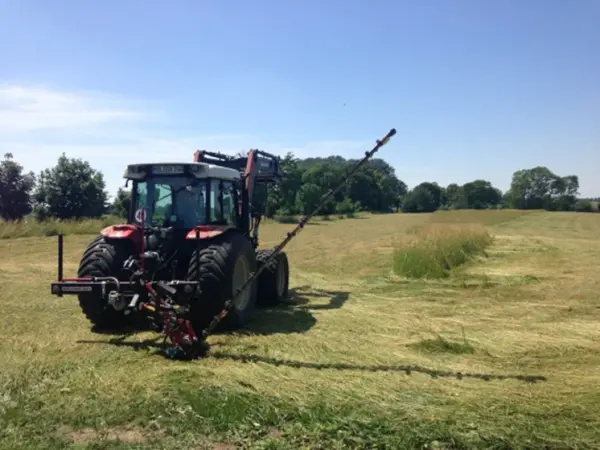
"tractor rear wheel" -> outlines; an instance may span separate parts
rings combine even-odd
[[[258,278],[258,304],[262,306],[274,306],[281,303],[288,296],[289,288],[289,262],[286,252],[280,252],[277,256],[273,258],[266,268],[262,271]],[[266,261],[273,253],[275,249],[264,249],[257,252],[257,259],[259,266],[266,263]]]
[[[111,276],[121,280],[123,263],[133,253],[130,241],[110,240],[102,236],[99,236],[89,244],[82,257],[79,266],[78,277],[104,277]],[[80,306],[88,320],[94,325],[103,329],[111,329],[115,330],[131,324],[131,319],[121,311],[117,311],[113,308],[99,295],[88,293],[80,293],[78,297]]]
[[[187,279],[191,281],[199,281],[200,294],[196,294],[191,303],[190,310],[192,324],[197,334],[208,326],[215,316],[223,310],[226,301],[232,299],[237,290],[256,269],[256,255],[250,242],[243,234],[235,232],[227,232],[217,238],[203,249],[193,251],[190,260]],[[240,296],[234,304],[234,308],[230,311],[220,324],[229,328],[240,328],[247,324],[254,312],[256,301],[256,282],[254,282]]]

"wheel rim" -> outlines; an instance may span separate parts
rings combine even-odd
[[[282,297],[284,293],[285,285],[285,273],[284,266],[282,260],[280,260],[277,265],[276,286],[277,297]]]
[[[236,262],[234,270],[233,279],[233,291],[232,293],[234,296],[240,286],[241,287],[247,279],[250,273],[248,259],[244,256],[240,256]],[[250,299],[251,293],[251,287],[249,287],[240,295],[234,303],[238,309],[243,310],[247,305]]]

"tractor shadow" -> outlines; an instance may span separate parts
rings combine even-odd
[[[327,310],[340,309],[348,301],[350,294],[346,291],[342,291],[315,289],[308,285],[304,285],[293,289],[290,289],[287,303],[299,309],[307,311]],[[310,304],[313,299],[328,299],[328,304]]]
[[[333,310],[341,308],[349,298],[350,292],[316,289],[307,285],[298,287],[289,290],[288,297],[284,302],[276,307],[258,307],[254,319],[243,329],[231,330],[224,326],[219,326],[212,335],[236,334],[241,336],[248,335],[260,335],[289,334],[304,333],[310,330],[316,324],[317,320],[311,311]],[[100,344],[129,347],[135,350],[158,350],[163,348],[163,337],[159,335],[153,338],[134,342],[125,340],[139,333],[152,330],[144,321],[123,329],[113,330],[94,327],[90,330],[95,334],[115,336],[107,340],[80,340],[76,343],[87,344]],[[210,347],[219,346],[221,342],[213,342]]]
[[[120,336],[125,335],[132,335],[136,333],[144,332],[148,331],[152,331],[152,328],[148,322],[144,320],[139,319],[132,321],[132,323],[122,327],[114,329],[93,325],[90,330],[93,334],[104,335],[116,335]]]
[[[240,334],[246,334],[263,335],[304,333],[308,331],[318,322],[311,311],[338,309],[342,307],[349,298],[349,292],[315,289],[310,286],[306,285],[298,287],[289,290],[288,299],[276,307],[270,308],[258,307],[254,320],[244,328],[236,332]],[[326,299],[327,303],[321,303]]]

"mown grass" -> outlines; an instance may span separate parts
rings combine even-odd
[[[424,339],[409,345],[412,348],[427,352],[434,353],[470,354],[475,352],[475,348],[467,339],[464,335],[462,341],[458,341],[450,340],[438,334],[435,338]]]
[[[356,218],[359,217],[363,217],[366,213],[353,213],[337,214],[333,216],[329,215],[315,216],[312,220],[321,221],[330,221],[335,219],[339,220]],[[272,218],[277,222],[283,224],[297,224],[301,220],[303,216],[291,215],[279,215]]]
[[[416,231],[416,236],[396,250],[394,254],[394,272],[399,275],[416,278],[438,278],[448,276],[452,270],[471,260],[477,256],[485,254],[485,250],[492,242],[492,236],[482,225],[476,224],[465,225],[443,224],[435,223],[421,228]]]
[[[529,214],[538,212],[540,211],[526,210],[499,209],[497,210],[463,210],[441,211],[437,211],[430,216],[429,222],[446,224],[453,223],[475,223],[490,226],[513,220],[518,218],[525,217]]]
[[[154,353],[159,343],[152,332],[117,337],[93,333],[73,297],[56,298],[49,296],[49,284],[55,277],[56,244],[53,238],[33,237],[0,240],[0,306],[0,448],[189,449],[332,449],[351,448],[428,449],[600,448],[600,394],[596,367],[600,365],[597,255],[600,251],[600,216],[588,214],[536,213],[486,226],[494,237],[485,258],[446,278],[424,280],[392,277],[390,263],[398,246],[415,235],[413,230],[429,223],[435,214],[365,216],[362,220],[318,221],[307,227],[287,246],[292,274],[289,304],[260,312],[247,330],[211,336],[212,357],[190,363],[169,361]],[[81,253],[93,235],[70,235],[65,240],[66,273],[75,273]],[[261,230],[264,247],[277,244],[291,226],[270,222]],[[546,381],[526,383],[516,375],[545,375]],[[477,375],[512,375],[486,381]]]

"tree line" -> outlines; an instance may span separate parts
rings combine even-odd
[[[590,212],[598,209],[590,199],[578,199],[579,181],[576,175],[561,176],[542,166],[515,171],[509,190],[504,193],[488,181],[479,179],[460,185],[453,183],[444,187],[435,182],[424,182],[411,189],[397,177],[394,168],[382,159],[371,159],[325,205],[318,213],[346,215],[362,211],[383,213],[403,211],[408,213],[431,212],[442,209],[490,209],[503,208]],[[37,220],[97,218],[109,214],[126,217],[131,193],[120,187],[113,201],[109,203],[103,174],[90,166],[89,162],[62,154],[55,165],[36,174],[24,171],[24,167],[16,161],[11,153],[6,153],[0,164],[0,218],[11,221],[20,220],[32,213]],[[289,153],[281,161],[285,176],[279,185],[258,187],[256,194],[267,217],[299,215],[312,212],[327,191],[335,189],[356,161],[336,156],[300,159]]]

